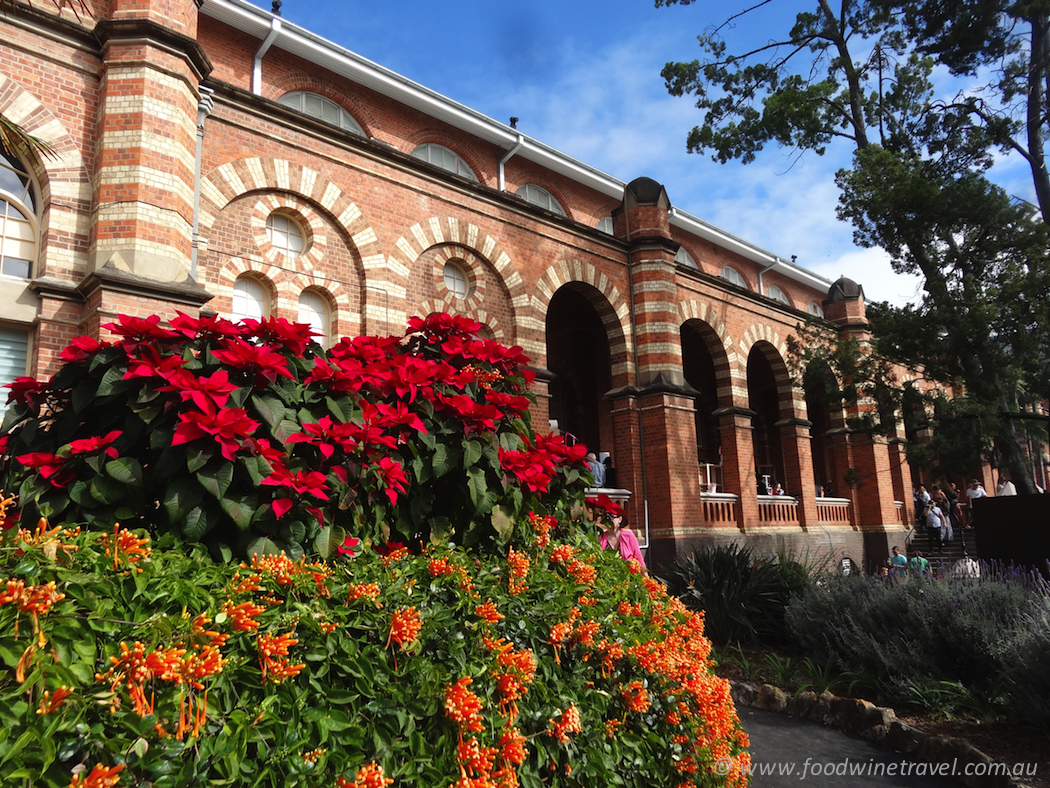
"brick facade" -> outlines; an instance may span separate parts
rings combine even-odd
[[[48,376],[73,335],[105,333],[101,326],[120,312],[167,317],[206,309],[230,315],[237,281],[247,276],[264,291],[269,312],[296,321],[300,295],[310,293],[328,307],[331,336],[399,331],[409,316],[448,310],[476,318],[492,338],[524,349],[538,370],[534,423],[546,429],[548,418],[614,458],[620,486],[631,491],[628,514],[659,566],[701,545],[733,541],[864,561],[904,537],[899,504],[912,484],[899,439],[866,439],[844,429],[844,414],[831,414],[820,432],[787,371],[787,341],[812,305],[826,304],[827,318],[847,334],[866,330],[862,293],[829,297],[829,282],[718,230],[672,205],[662,186],[644,177],[625,184],[341,50],[241,0],[97,0],[88,18],[38,7],[0,16],[0,112],[54,145],[56,155],[26,162],[39,193],[39,253],[30,280],[0,280],[0,322],[27,331],[32,360],[28,375]],[[360,136],[276,103],[291,90],[318,94],[348,112],[365,132]],[[303,230],[304,252],[287,256],[270,243],[265,222],[272,213],[291,219]],[[458,155],[478,177],[475,183],[410,155],[422,143],[437,143]],[[514,195],[524,184],[538,185],[561,204],[563,217]],[[776,500],[757,494],[758,473],[767,467],[794,497]],[[722,464],[718,491],[701,488],[697,424],[707,463]],[[445,263],[455,264],[467,277],[467,298],[455,298],[444,285]],[[818,501],[814,488],[829,467],[840,499]],[[741,274],[745,288],[720,277],[727,265]],[[775,284],[788,304],[765,296]],[[612,234],[597,228],[611,218]]]

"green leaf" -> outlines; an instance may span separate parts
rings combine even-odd
[[[104,397],[109,396],[126,387],[124,384],[124,374],[125,370],[119,367],[114,366],[107,369],[96,391],[96,397]]]
[[[187,445],[186,452],[186,466],[189,472],[194,473],[204,467],[211,458],[214,452],[213,447],[203,447],[199,445]]]
[[[242,531],[249,529],[256,513],[256,508],[253,502],[254,496],[245,495],[237,498],[225,497],[220,498],[220,505],[225,513],[229,516]]]
[[[200,506],[196,506],[188,512],[182,525],[182,533],[189,541],[193,542],[198,541],[214,527],[214,516],[210,514],[208,510]]]
[[[118,502],[123,498],[125,490],[124,486],[113,480],[98,476],[92,479],[89,486],[92,498],[103,505],[110,506]]]
[[[181,477],[174,480],[167,486],[162,502],[170,522],[176,522],[186,515],[191,509],[199,505],[203,497],[203,490],[193,478]]]
[[[276,433],[278,426],[286,417],[287,409],[279,398],[271,396],[253,395],[251,399],[255,409],[255,413],[267,424],[271,431]]]
[[[196,477],[202,487],[210,493],[217,499],[222,501],[232,483],[234,475],[234,466],[230,463],[222,463],[215,469],[208,472],[197,473]]]
[[[246,554],[250,557],[254,555],[264,556],[281,554],[280,547],[272,540],[267,537],[260,537],[250,541],[246,549]]]
[[[439,477],[443,476],[452,470],[453,466],[447,446],[442,443],[438,443],[434,449],[432,463],[433,472],[435,477]]]
[[[465,440],[463,445],[464,449],[463,467],[465,471],[475,465],[481,459],[483,452],[483,448],[480,442],[473,440]]]
[[[39,733],[34,729],[30,729],[25,731],[11,748],[4,755],[0,760],[0,767],[9,760],[20,753],[28,746],[36,741]]]
[[[329,558],[336,554],[338,547],[342,545],[345,540],[347,535],[345,530],[338,526],[328,526],[321,529],[314,542],[314,548],[322,558]]]
[[[131,457],[119,457],[105,464],[105,472],[116,481],[129,486],[142,487],[143,483],[143,468],[137,460]]]

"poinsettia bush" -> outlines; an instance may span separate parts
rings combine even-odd
[[[749,761],[726,681],[712,675],[702,620],[616,552],[598,550],[595,536],[579,524],[535,513],[514,524],[523,538],[502,557],[445,544],[413,553],[401,546],[369,544],[332,562],[267,554],[239,564],[213,560],[201,544],[188,545],[171,532],[152,542],[144,529],[89,531],[47,525],[13,531],[0,562],[0,785],[60,788],[255,786],[509,788],[513,786],[744,786]]]
[[[490,549],[513,542],[513,524],[530,511],[555,513],[570,500],[562,493],[580,486],[584,446],[566,447],[560,439],[534,435],[529,419],[531,373],[520,350],[477,337],[478,322],[445,314],[412,319],[405,336],[345,338],[326,351],[312,341],[309,327],[274,318],[233,323],[218,317],[194,318],[180,313],[165,327],[158,318],[123,317],[109,325],[114,342],[79,337],[61,355],[65,365],[48,381],[20,378],[13,385],[0,443],[3,459],[0,486],[17,495],[23,524],[32,526],[41,515],[53,523],[105,530],[118,523],[209,545],[214,555],[243,557],[284,552],[295,558],[312,551],[328,557],[347,539],[398,538],[415,547],[435,539]]]

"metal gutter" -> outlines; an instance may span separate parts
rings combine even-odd
[[[477,111],[438,93],[244,0],[202,0],[202,14],[262,40],[262,45],[256,55],[256,67],[269,46],[275,45],[318,66],[510,152],[501,161],[517,155],[609,197],[622,199],[626,183],[557,150]],[[670,213],[671,225],[731,250],[752,261],[807,286],[826,293],[831,282],[673,206]],[[253,92],[258,92],[253,72]]]

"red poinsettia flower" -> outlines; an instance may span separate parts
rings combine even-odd
[[[319,384],[333,391],[343,393],[355,393],[360,391],[365,382],[361,374],[360,365],[357,361],[347,361],[337,360],[334,364],[322,357],[316,357],[313,368],[303,382],[309,385]]]
[[[382,483],[383,490],[389,499],[392,505],[396,505],[399,494],[405,493],[408,478],[401,464],[390,457],[382,457],[377,462],[364,467],[374,469]]]
[[[406,336],[417,333],[424,334],[429,344],[438,344],[453,336],[473,337],[481,328],[481,324],[474,320],[461,316],[454,316],[447,313],[437,313],[424,318],[414,317],[409,320]]]
[[[347,555],[354,558],[358,551],[357,549],[361,542],[361,540],[349,535],[344,540],[342,544],[337,548],[337,552],[341,555]]]
[[[358,442],[359,428],[351,423],[336,423],[330,416],[324,416],[316,423],[304,423],[302,432],[291,435],[287,440],[286,444],[305,443],[316,446],[325,460],[330,460],[338,448],[350,454],[357,446]]]
[[[344,338],[329,350],[328,354],[332,359],[347,360],[355,359],[363,365],[367,366],[388,360],[397,354],[400,347],[400,340],[396,337],[386,337],[365,336],[361,337]]]
[[[247,331],[244,327],[217,315],[195,318],[178,311],[176,317],[170,321],[173,330],[190,340],[200,339],[218,341],[243,336]]]
[[[136,348],[129,352],[128,367],[123,377],[126,381],[138,378],[149,378],[158,377],[168,380],[184,366],[185,361],[181,355],[163,355],[154,347],[149,345]]]
[[[495,422],[503,416],[502,410],[492,405],[477,402],[467,395],[448,395],[437,393],[435,397],[435,406],[440,413],[452,416],[460,421],[467,436],[477,432],[490,431],[495,429]]]
[[[126,352],[130,353],[141,347],[145,347],[154,343],[170,343],[183,339],[180,333],[160,327],[160,317],[154,314],[146,318],[141,318],[125,315],[119,315],[117,323],[104,324],[103,327],[124,338],[119,344]]]
[[[593,506],[606,514],[610,517],[623,516],[623,508],[616,502],[611,500],[607,494],[602,493],[595,498],[587,500]]]
[[[418,414],[410,410],[405,402],[399,401],[392,405],[379,403],[375,406],[376,414],[374,418],[376,425],[384,429],[397,432],[397,443],[402,444],[409,440],[412,433],[426,433],[426,428]]]
[[[118,450],[112,446],[113,441],[123,434],[123,431],[118,430],[114,430],[103,436],[75,440],[69,443],[70,455],[74,456],[76,455],[93,453],[102,450],[102,452],[114,460],[119,454]]]
[[[536,452],[530,448],[523,451],[507,450],[501,447],[498,452],[501,468],[506,474],[515,476],[521,485],[533,492],[542,493],[547,492],[555,474],[555,464],[550,455],[544,452]]]
[[[271,316],[262,320],[258,320],[249,318],[242,321],[243,325],[256,337],[267,345],[286,349],[300,357],[312,341],[312,337],[321,335],[306,324],[292,323],[284,319]]]
[[[44,402],[50,383],[25,376],[19,376],[11,383],[3,386],[11,390],[7,399],[8,404],[14,402],[36,408]]]
[[[261,484],[266,485],[283,487],[291,490],[301,495],[311,495],[322,500],[329,500],[326,475],[318,471],[300,470],[294,473],[283,467],[276,468],[269,476],[262,480]]]
[[[54,454],[46,452],[34,452],[14,457],[16,461],[24,467],[37,469],[40,475],[55,487],[62,487],[73,478],[73,473],[64,467],[66,460]]]
[[[487,402],[501,409],[509,418],[514,418],[528,410],[530,403],[528,397],[507,394],[493,391],[488,391],[485,396]]]
[[[246,411],[240,408],[219,408],[210,401],[204,400],[205,407],[199,412],[189,412],[180,415],[180,422],[174,433],[171,445],[179,445],[210,436],[217,443],[224,458],[231,461],[235,459],[236,452],[247,445],[254,445],[249,442],[251,434],[259,427],[259,423],[249,418]]]
[[[191,401],[203,411],[208,407],[208,402],[220,408],[225,405],[231,393],[239,388],[230,381],[227,371],[221,369],[209,376],[198,376],[186,369],[180,369],[167,377],[169,385],[158,387],[158,391],[173,391],[178,392],[183,402]]]
[[[222,362],[228,364],[236,369],[255,374],[258,385],[275,383],[277,375],[295,380],[288,369],[287,360],[281,355],[268,348],[254,346],[240,339],[226,341],[224,348],[213,351],[213,355]]]
[[[97,353],[101,350],[111,346],[110,343],[101,343],[91,337],[84,336],[75,338],[61,353],[60,357],[63,361],[74,363],[90,360]]]

